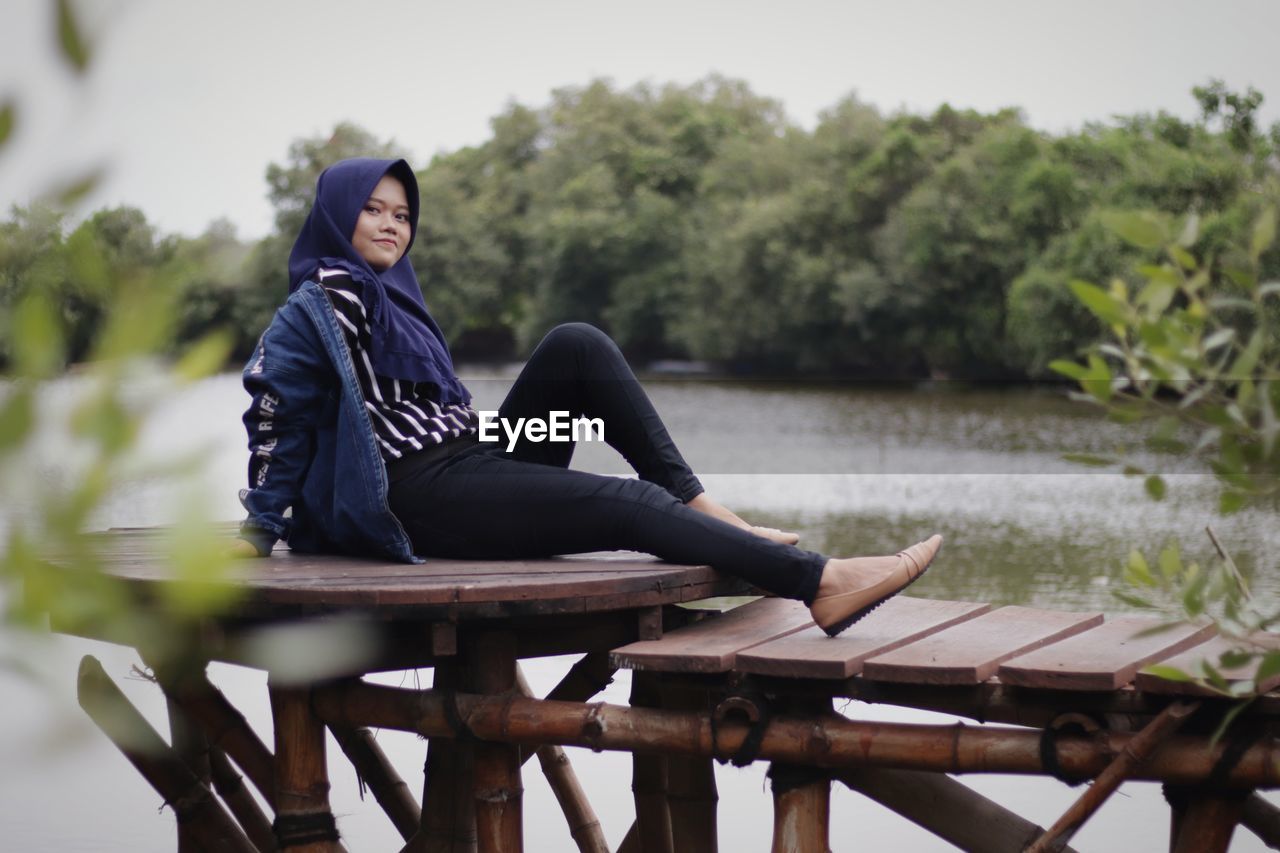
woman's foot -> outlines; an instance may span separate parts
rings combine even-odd
[[[927,569],[941,547],[943,537],[935,535],[893,556],[862,557],[829,560],[824,568],[816,597],[809,609],[814,620],[829,636],[834,636],[910,585]]]
[[[794,545],[800,540],[798,534],[779,530],[775,528],[754,526],[749,524],[735,513],[710,497],[707,493],[703,492],[686,503],[689,507],[761,537],[781,544]]]

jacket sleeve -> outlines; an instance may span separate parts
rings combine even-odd
[[[290,319],[282,309],[259,340],[258,345],[243,374],[244,385],[253,399],[242,418],[247,431],[250,456],[248,471],[249,489],[240,497],[249,515],[240,527],[240,537],[254,545],[260,556],[269,555],[277,539],[288,537],[290,521],[286,513],[300,495],[314,453],[315,427],[336,382],[330,362],[308,321],[296,313]]]

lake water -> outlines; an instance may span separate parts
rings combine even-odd
[[[798,530],[809,548],[835,554],[892,552],[937,530],[948,538],[941,558],[912,592],[921,596],[1119,612],[1120,567],[1131,546],[1153,551],[1176,539],[1187,557],[1207,561],[1213,554],[1203,526],[1211,522],[1264,601],[1280,601],[1275,511],[1255,509],[1225,518],[1215,515],[1216,487],[1191,461],[1135,455],[1140,464],[1167,475],[1170,497],[1158,504],[1143,497],[1141,481],[1063,462],[1063,452],[1109,453],[1132,442],[1128,432],[1095,416],[1088,407],[1044,391],[960,388],[952,385],[860,387],[656,379],[645,384],[678,443],[712,494],[754,522]],[[72,695],[78,656],[93,653],[158,727],[167,732],[160,692],[130,670],[137,657],[120,647],[60,637],[48,642],[3,633],[0,678],[0,849],[20,851],[171,850],[174,820],[150,788],[79,712]],[[247,400],[235,375],[209,379],[167,402],[150,424],[143,443],[158,458],[196,450],[208,462],[202,489],[215,517],[236,519],[246,460],[239,414]],[[1125,851],[1166,849],[1167,813],[1157,785],[1130,783],[1121,790],[1073,841],[1078,850]],[[832,850],[947,850],[951,847],[863,797],[835,785],[832,804]],[[762,764],[747,769],[719,768],[721,850],[767,850],[772,812]],[[620,841],[633,817],[626,755],[570,751],[612,846]],[[374,802],[361,803],[354,774],[331,743],[334,810],[350,850],[396,850],[401,842]],[[965,776],[964,782],[1043,827],[1052,823],[1081,792],[1047,779]],[[120,490],[96,521],[102,527],[159,524],[171,519],[176,500],[169,489],[144,477]],[[526,844],[529,850],[574,850],[557,805],[536,770],[525,773]],[[270,731],[263,674],[219,664],[210,674],[261,733]],[[76,457],[52,430],[9,476],[56,481],[76,476]],[[382,731],[378,740],[413,788],[420,785],[424,743],[412,736]],[[842,711],[854,718],[951,723],[952,717],[851,702]],[[477,407],[496,408],[509,381],[505,373],[469,372]],[[626,474],[625,465],[605,447],[582,445],[574,466],[606,473]],[[549,658],[524,664],[535,691],[549,690],[572,661]],[[70,379],[52,388],[44,405],[54,412],[71,406],[80,381]],[[630,684],[624,671],[602,698],[624,705]],[[430,672],[385,675],[387,684],[429,684]],[[1265,850],[1253,835],[1239,829],[1232,850]],[[38,674],[33,680],[4,666],[11,660],[29,660]]]

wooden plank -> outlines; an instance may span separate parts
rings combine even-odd
[[[999,680],[1013,685],[1036,688],[1109,691],[1117,689],[1132,681],[1140,668],[1202,643],[1217,632],[1212,625],[1183,624],[1149,636],[1136,636],[1141,632],[1160,624],[1158,620],[1139,617],[1118,617],[1107,620],[1100,626],[1007,661],[998,670]]]
[[[858,674],[867,659],[893,650],[991,610],[990,604],[929,600],[898,595],[836,637],[829,637],[816,625],[738,653],[734,667],[738,672],[784,677],[831,679],[844,679]]]
[[[597,552],[544,559],[480,561],[432,559],[418,565],[331,555],[307,555],[280,549],[270,559],[241,561],[232,566],[226,582],[245,590],[240,610],[260,614],[295,609],[330,610],[349,608],[431,611],[446,610],[451,617],[499,618],[518,613],[569,613],[656,606],[715,595],[750,593],[749,584],[703,566],[676,565],[632,551]],[[165,553],[165,537],[158,531],[117,531],[97,538],[104,546],[98,558],[106,571],[122,579],[143,596],[153,594],[174,578]]]
[[[1225,670],[1218,666],[1218,660],[1221,654],[1239,646],[1239,642],[1226,637],[1218,636],[1159,663],[1173,667],[1193,675],[1200,674],[1199,661],[1207,659],[1222,672],[1229,685],[1248,680],[1252,680],[1261,662],[1260,657],[1244,667]],[[1178,695],[1213,696],[1221,695],[1194,683],[1170,681],[1145,672],[1139,672],[1134,685],[1141,691],[1154,693]],[[1264,649],[1271,650],[1280,649],[1280,634],[1257,632],[1249,638]],[[1263,681],[1260,692],[1266,693],[1280,687],[1280,673]]]
[[[704,620],[667,633],[659,640],[635,642],[612,651],[609,659],[616,666],[640,670],[709,673],[725,672],[733,667],[735,656],[739,651],[802,629],[813,624],[807,608],[802,602],[778,598],[764,598],[730,611],[722,616]]]
[[[510,577],[550,580],[571,578],[578,574],[606,573],[617,576],[661,576],[677,573],[713,573],[709,567],[681,565],[655,561],[601,561],[589,562],[551,559],[527,562],[503,561],[447,561],[412,564],[371,559],[361,560],[316,557],[308,558],[274,555],[266,559],[237,561],[229,567],[234,577],[278,582],[327,580],[354,583],[400,578],[407,582],[440,582],[501,583]],[[173,576],[173,570],[163,558],[151,553],[97,555],[108,573],[127,578],[166,579]]]
[[[1104,620],[1101,613],[1065,613],[1018,606],[1007,606],[949,628],[865,662],[862,675],[866,679],[926,684],[978,684],[994,675],[1000,664],[1012,658],[1099,625]]]
[[[226,581],[257,592],[269,600],[309,600],[323,595],[331,600],[349,596],[353,602],[368,602],[381,594],[384,598],[422,603],[452,603],[470,601],[503,601],[564,597],[568,595],[624,593],[666,588],[674,592],[683,586],[721,583],[733,580],[704,567],[686,567],[663,564],[661,568],[628,571],[600,565],[570,572],[556,570],[482,574],[474,575],[407,574],[372,572],[361,574],[299,574],[288,576],[255,572],[234,572]],[[148,572],[123,569],[112,573],[140,587],[169,582],[172,573]]]

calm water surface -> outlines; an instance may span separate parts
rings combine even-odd
[[[675,438],[711,493],[753,521],[798,530],[809,548],[836,554],[892,552],[937,530],[948,537],[943,556],[912,594],[1068,609],[1124,610],[1112,595],[1130,547],[1152,551],[1175,540],[1189,559],[1212,557],[1203,526],[1211,522],[1264,601],[1280,601],[1280,574],[1275,571],[1280,532],[1270,509],[1217,517],[1213,482],[1185,460],[1145,456],[1131,447],[1130,433],[1094,416],[1087,407],[1047,393],[933,386],[864,388],[656,379],[646,384]],[[3,849],[43,851],[173,849],[172,817],[141,779],[97,732],[86,727],[71,696],[77,658],[96,653],[137,704],[164,730],[163,701],[153,686],[129,672],[135,656],[105,644],[60,638],[50,647],[6,635],[4,658],[33,661],[36,679],[0,669],[0,824]],[[239,415],[246,401],[236,375],[204,382],[165,408],[144,437],[150,451],[163,459],[194,451],[209,462],[204,489],[216,517],[236,518],[246,460]],[[1129,784],[1075,837],[1077,850],[1164,850],[1167,814],[1156,785]],[[832,797],[832,850],[944,850],[950,847],[882,808],[838,786]],[[745,770],[719,769],[722,850],[767,850],[772,818],[762,765]],[[632,818],[627,757],[571,751],[612,845],[618,844]],[[374,802],[361,803],[354,774],[344,761],[333,762],[333,802],[351,850],[398,850],[398,837]],[[969,776],[963,781],[1045,827],[1080,793],[1050,780]],[[172,516],[173,493],[145,477],[123,489],[97,521],[104,527],[163,523]],[[525,775],[528,850],[574,849],[554,799],[536,771]],[[1145,499],[1139,480],[1065,463],[1063,452],[1111,453],[1126,448],[1141,465],[1167,475],[1171,495],[1159,504]],[[270,731],[263,674],[217,665],[212,675],[261,732]],[[76,458],[52,433],[14,476],[55,479],[76,477]],[[424,744],[414,737],[383,731],[379,740],[410,784],[419,785]],[[950,722],[939,715],[852,703],[843,710],[855,718]],[[582,445],[574,465],[604,473],[627,473],[625,466],[607,447]],[[480,408],[496,408],[510,380],[474,372],[469,381]],[[525,664],[535,690],[548,690],[572,661],[549,659]],[[71,380],[53,389],[46,404],[53,411],[71,406],[78,386]],[[622,672],[603,699],[624,704],[630,684]],[[430,671],[386,676],[388,683],[428,684]],[[1231,849],[1245,851],[1266,849],[1243,829]]]

